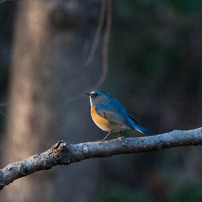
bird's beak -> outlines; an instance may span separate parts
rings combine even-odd
[[[85,93],[85,95],[90,96],[90,93]]]

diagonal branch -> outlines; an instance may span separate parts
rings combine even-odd
[[[167,133],[151,136],[135,138],[114,139],[112,140],[101,142],[102,141],[94,142],[89,142],[77,144],[69,144],[63,141],[59,141],[49,149],[43,153],[34,155],[22,161],[15,162],[8,165],[0,170],[0,189],[16,180],[17,179],[31,174],[41,170],[46,170],[51,168],[57,165],[66,165],[86,159],[92,158],[103,157],[107,157],[120,154],[134,153],[154,151],[169,148],[182,146],[195,145],[202,145],[202,128],[198,128],[198,129],[182,131],[181,130],[177,130]]]

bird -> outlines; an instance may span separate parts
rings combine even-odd
[[[148,135],[152,135],[152,133],[146,129],[141,126],[136,120],[134,116],[126,111],[126,110],[120,102],[114,98],[107,92],[101,89],[97,89],[90,92],[85,94],[89,96],[91,109],[91,115],[92,119],[97,126],[101,129],[101,130],[109,132],[108,133],[104,138],[102,141],[106,140],[107,137],[113,132],[117,132],[121,133],[123,131],[127,129],[130,129],[135,130],[147,136]]]

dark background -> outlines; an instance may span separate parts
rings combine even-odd
[[[129,112],[133,113],[138,121],[146,128],[156,133],[162,133],[177,129],[190,129],[200,127],[202,123],[202,2],[198,0],[166,0],[160,1],[150,0],[146,1],[128,0],[117,0],[112,2],[112,20],[111,35],[109,45],[109,64],[107,77],[101,88],[107,90],[125,106]],[[96,201],[103,201],[107,202],[116,201],[120,202],[127,201],[202,201],[202,174],[201,147],[182,147],[162,151],[139,154],[123,155],[99,160],[99,175],[95,194]],[[16,106],[15,100],[9,100],[9,87],[11,86],[12,58],[15,30],[17,2],[8,2],[0,5],[0,104],[9,103]],[[0,138],[5,139],[7,126],[12,126],[13,122],[12,117],[6,120],[8,105],[0,107]],[[100,4],[98,4],[93,17],[90,22],[95,26],[90,30],[85,30],[87,38],[92,42],[98,20]],[[85,137],[80,141],[71,137],[71,143],[89,141],[103,138],[105,133],[96,128],[91,120],[90,126],[97,135],[94,139],[91,134],[91,138]],[[97,52],[98,58],[96,65],[98,70],[101,69],[101,42]],[[125,131],[123,136],[139,136],[132,131]],[[97,73],[92,71],[91,79],[92,83],[96,81]],[[86,103],[84,107],[89,107],[88,98],[84,97],[82,101]],[[89,120],[89,108],[85,112]],[[1,149],[1,154],[6,155],[5,150]],[[115,138],[117,134],[113,134],[110,138]],[[80,91],[79,96],[83,95]]]

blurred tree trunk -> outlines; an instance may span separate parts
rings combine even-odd
[[[93,1],[68,1],[60,2],[37,0],[27,0],[19,3],[14,44],[14,49],[12,65],[12,80],[10,88],[10,99],[13,104],[10,108],[9,113],[8,135],[5,143],[4,164],[23,159],[46,149],[58,140],[64,139],[72,143],[93,140],[97,139],[93,136],[94,130],[89,127],[93,125],[90,120],[88,99],[82,99],[69,102],[79,96],[93,84],[98,75],[100,67],[94,63],[93,66],[84,67],[84,43],[88,45],[92,36],[89,22],[86,13],[90,16],[89,10],[94,9],[97,5],[92,4]],[[57,201],[86,202],[93,201],[96,192],[98,172],[97,160],[91,160],[74,165],[62,167],[49,171],[38,173],[15,182],[2,191],[4,201],[34,202],[35,201]]]

